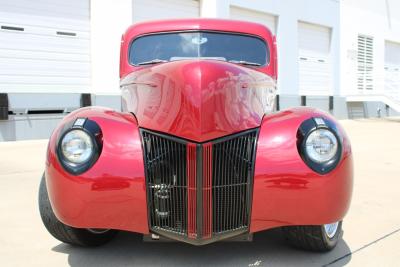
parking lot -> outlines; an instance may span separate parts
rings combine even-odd
[[[50,236],[43,226],[38,212],[37,193],[40,179],[44,166],[44,160],[47,141],[43,140],[11,142],[0,143],[0,266],[7,266],[204,266],[344,266],[400,266],[400,260],[400,140],[400,119],[384,120],[352,120],[341,121],[352,141],[355,164],[355,177],[353,198],[350,210],[344,222],[344,237],[336,249],[328,253],[312,253],[294,249],[285,245],[279,229],[256,234],[252,243],[217,243],[202,247],[196,247],[181,243],[143,243],[140,235],[129,233],[121,233],[110,243],[100,248],[78,248],[63,244]]]

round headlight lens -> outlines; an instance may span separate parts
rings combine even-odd
[[[305,146],[305,150],[308,157],[313,161],[319,163],[323,163],[328,161],[332,159],[336,155],[338,148],[338,141],[335,135],[330,131],[326,129],[317,129],[309,134],[306,140]]]
[[[87,162],[92,156],[94,152],[94,146],[91,137],[85,132],[81,130],[72,130],[66,134],[63,138],[61,142],[61,150],[62,154],[66,160],[72,163],[77,164],[81,164]]]

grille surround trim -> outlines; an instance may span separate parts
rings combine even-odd
[[[257,143],[259,132],[259,128],[254,128],[244,131],[219,138],[200,143],[151,130],[139,128],[140,134],[142,141],[142,145],[145,168],[146,184],[146,189],[148,205],[148,218],[149,228],[151,232],[162,235],[168,238],[186,242],[195,245],[202,245],[243,234],[249,233],[254,180],[255,158],[257,147]],[[189,234],[188,227],[188,223],[186,220],[186,231],[183,233],[179,233],[172,230],[152,225],[151,195],[149,192],[148,163],[146,159],[146,153],[144,137],[144,133],[154,135],[160,138],[181,144],[186,146],[186,152],[187,154],[188,145],[195,146],[196,150],[196,229],[196,234]],[[251,161],[249,164],[247,182],[245,210],[246,218],[246,225],[218,233],[214,231],[213,220],[214,209],[213,205],[214,199],[213,195],[214,189],[213,179],[215,175],[212,167],[215,161],[213,151],[215,145],[221,143],[246,135],[252,134],[251,139],[246,145],[247,150],[251,145]],[[211,200],[204,200],[206,196],[204,184],[208,178],[204,177],[205,168],[206,160],[211,160],[211,177],[208,179],[211,184]],[[209,204],[211,209],[211,225],[207,225],[205,216],[208,209],[203,207],[204,201]],[[204,153],[207,144],[211,149],[211,157],[207,159]],[[186,219],[188,217],[188,201],[185,206]],[[188,170],[186,169],[182,171],[187,174]],[[188,196],[189,193],[188,186],[186,190]],[[185,159],[188,156],[184,155]],[[211,228],[211,231],[206,229]]]

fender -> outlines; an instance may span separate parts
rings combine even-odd
[[[100,228],[124,230],[147,234],[149,231],[148,227],[145,178],[142,148],[138,126],[135,117],[129,113],[121,113],[108,109],[96,107],[81,108],[66,116],[53,133],[49,141],[45,174],[50,201],[56,217],[63,223],[73,227],[82,228]],[[103,146],[101,154],[95,164],[87,171],[77,176],[71,174],[63,169],[57,157],[56,148],[59,137],[72,125],[76,118],[87,118],[94,121],[100,126],[103,137]]]
[[[256,155],[251,221],[251,233],[275,227],[291,225],[320,225],[334,222],[343,219],[349,207],[352,193],[353,177],[353,168],[350,142],[343,129],[332,116],[316,109],[302,107],[295,108],[264,116],[260,129]],[[326,174],[322,175],[310,169],[302,159],[297,150],[297,131],[302,122],[313,117],[322,117],[336,124],[342,144],[342,154],[339,162],[335,169]]]

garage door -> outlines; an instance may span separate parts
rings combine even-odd
[[[276,17],[265,13],[251,10],[237,7],[235,6],[231,6],[230,9],[230,18],[233,19],[238,20],[249,21],[259,23],[264,25],[268,27],[273,34],[277,33],[276,32]]]
[[[144,21],[153,20],[173,18],[190,18],[199,17],[200,13],[200,6],[199,1],[195,0],[145,0],[147,1],[139,0],[133,0],[133,22],[135,23]]]
[[[329,95],[332,91],[332,63],[330,50],[330,42],[331,32],[329,28],[301,22],[298,24],[299,68],[299,87],[301,95]]]
[[[392,42],[385,42],[385,94],[395,100],[400,102],[400,44]]]
[[[40,1],[20,0],[0,0],[0,91],[9,93],[18,92],[89,92],[90,82],[90,34],[89,11],[89,0],[44,0]]]

